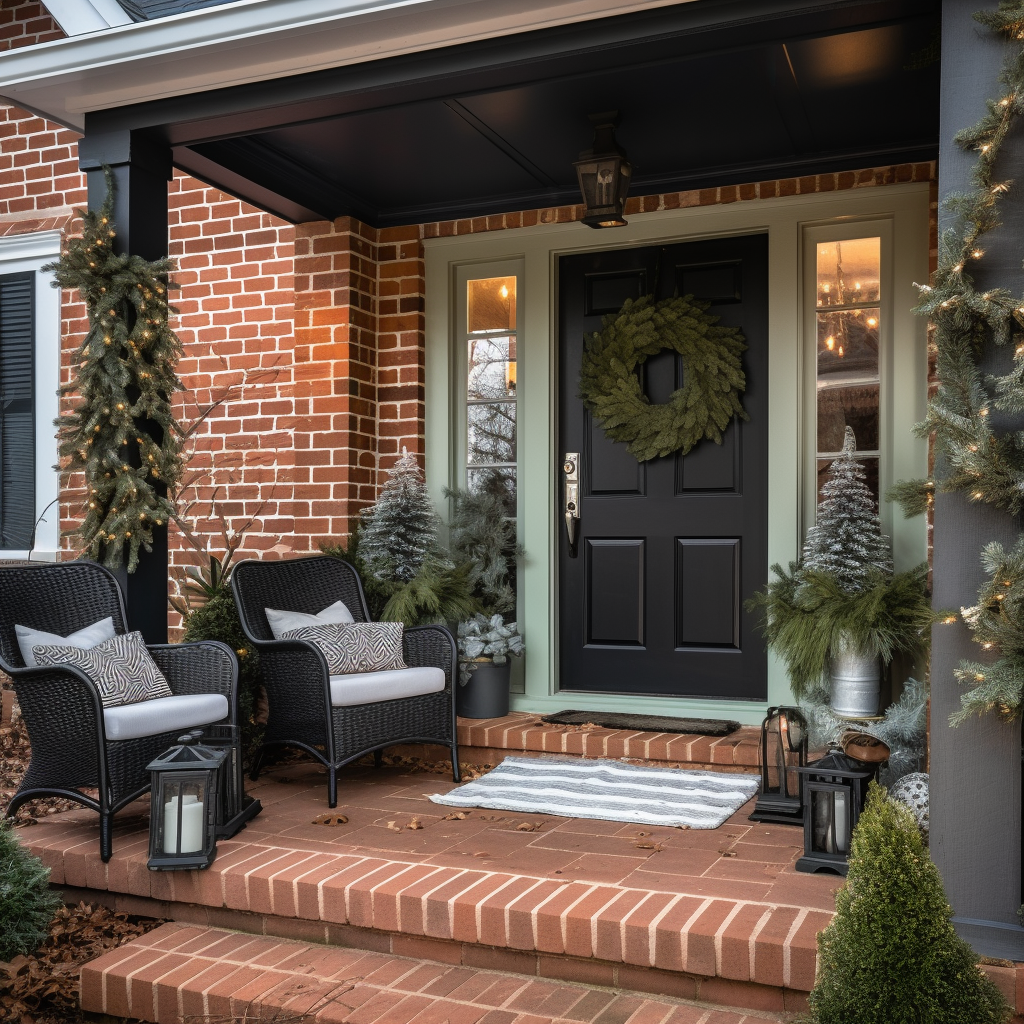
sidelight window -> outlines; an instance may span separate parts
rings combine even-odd
[[[853,428],[858,456],[865,468],[869,487],[879,497],[881,437],[880,406],[880,339],[883,335],[883,312],[886,302],[881,270],[882,238],[875,236],[817,241],[815,246],[816,444],[817,487],[819,492],[831,463],[841,451],[846,426]]]
[[[517,507],[518,422],[517,359],[517,275],[510,274],[466,280],[464,329],[462,340],[465,354],[465,482],[468,490],[493,489],[502,496],[510,517],[515,517]]]

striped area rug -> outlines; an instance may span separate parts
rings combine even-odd
[[[489,774],[443,794],[430,795],[431,801],[448,806],[497,809],[571,817],[707,829],[717,828],[758,791],[759,776],[636,766],[613,761],[508,757]]]

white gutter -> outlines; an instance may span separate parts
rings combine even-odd
[[[238,0],[229,4],[152,21],[130,24],[9,51],[0,56],[0,97],[81,132],[86,112],[265,80],[648,9],[670,6],[694,0]]]

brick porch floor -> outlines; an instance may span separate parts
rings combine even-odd
[[[792,869],[803,837],[796,827],[754,825],[747,820],[750,803],[716,831],[698,831],[482,810],[469,811],[463,820],[444,820],[448,809],[431,803],[426,795],[451,789],[450,777],[398,768],[350,767],[340,780],[338,810],[350,820],[337,828],[312,821],[327,809],[324,772],[315,765],[301,764],[272,770],[250,789],[263,802],[264,812],[233,840],[219,844],[218,860],[204,872],[151,872],[146,868],[148,816],[144,802],[117,817],[113,859],[105,866],[98,857],[98,818],[88,811],[70,811],[20,831],[21,839],[52,868],[52,881],[79,897],[102,900],[120,908],[208,926],[221,926],[469,966],[557,978],[774,1012],[799,1008],[814,981],[816,933],[829,921],[839,878],[798,874]]]

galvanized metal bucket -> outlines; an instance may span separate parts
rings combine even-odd
[[[881,670],[881,661],[878,655],[851,645],[845,645],[832,654],[830,661],[831,703],[832,712],[841,717],[855,719],[873,718],[878,714],[880,698]]]

